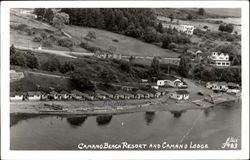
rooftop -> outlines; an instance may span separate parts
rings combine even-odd
[[[186,90],[177,90],[176,93],[179,94],[183,94],[181,95],[188,94],[190,93]]]

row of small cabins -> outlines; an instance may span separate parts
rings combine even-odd
[[[229,93],[236,94],[240,93],[240,88],[239,84],[234,83],[230,82],[229,83],[223,82],[210,82],[206,83],[206,88],[212,89],[213,91],[220,92],[225,92]]]
[[[112,91],[107,92],[100,90],[99,89],[94,92],[92,91],[85,91],[84,93],[77,90],[74,90],[70,92],[62,91],[59,93],[55,91],[51,91],[48,95],[48,93],[38,92],[30,92],[22,93],[18,92],[14,93],[12,92],[10,96],[10,100],[12,101],[19,100],[53,100],[51,99],[58,100],[66,100],[70,99],[79,100],[98,100],[113,99],[117,100],[122,99],[141,99],[158,98],[167,94],[167,90],[165,86],[177,88],[183,87],[186,88],[187,84],[179,79],[172,76],[168,76],[163,79],[159,79],[155,81],[157,82],[151,84],[151,88],[150,88],[146,91],[138,89],[139,90],[133,91],[131,90],[133,89],[126,89],[126,87],[122,87],[122,89],[117,91],[111,92]],[[170,97],[177,100],[181,100],[183,99],[185,100],[189,98],[189,93],[185,90],[178,90],[170,94]],[[143,82],[141,83],[146,83],[149,81],[146,79],[141,81]]]
[[[70,92],[63,91],[59,93],[54,91],[50,92],[51,93],[35,92],[28,92],[24,93],[18,92],[11,92],[10,99],[12,101],[23,101],[28,100],[32,101],[43,100],[91,100],[103,100],[112,99],[117,100],[128,99],[126,100],[133,99],[143,99],[158,98],[167,94],[167,91],[163,89],[159,89],[158,91],[152,89],[151,91],[147,91],[139,90],[133,93],[131,92],[126,92],[122,90],[120,90],[114,93],[110,93],[100,90],[98,90],[94,92],[90,91],[84,92],[84,93],[77,90],[74,90],[69,93]],[[185,100],[189,98],[189,93],[185,90],[177,90],[177,91],[171,94],[170,97],[178,100],[185,99]]]

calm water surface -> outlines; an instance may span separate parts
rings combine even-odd
[[[241,128],[241,102],[231,102],[206,110],[191,110],[184,112],[181,114],[174,114],[170,112],[162,112],[148,113],[142,112],[118,115],[102,116],[75,117],[63,116],[42,116],[28,115],[11,116],[10,139],[10,148],[13,150],[67,150],[78,149],[77,147],[79,143],[91,144],[100,144],[105,142],[114,143],[112,144],[120,143],[125,141],[129,143],[143,143],[152,144],[161,143],[165,141],[169,143],[191,143],[189,142],[208,144],[210,149],[220,149],[222,144],[229,137],[237,138],[239,147],[241,138],[240,134]]]

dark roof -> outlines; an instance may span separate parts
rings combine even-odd
[[[177,79],[179,79],[171,75],[167,75],[162,77],[161,76],[161,80],[169,80],[173,81]]]
[[[95,92],[88,90],[83,92],[87,94],[89,95],[92,96],[96,95],[95,94]]]
[[[230,82],[226,85],[234,87],[239,87],[239,84],[234,83]]]
[[[98,90],[95,91],[96,94],[103,95],[108,96],[106,95],[111,95],[111,94],[104,91],[98,89]]]
[[[71,93],[76,95],[83,96],[83,93],[77,90],[72,90]]]
[[[62,94],[68,94],[68,92],[63,90],[59,93]]]
[[[177,90],[176,93],[179,94],[183,94],[181,95],[188,94],[190,93],[186,90]]]
[[[38,91],[37,92],[35,91],[31,91],[27,92],[27,95],[31,96],[38,95],[42,95],[42,93]]]
[[[166,89],[164,88],[160,88],[159,87],[158,92],[166,92]]]
[[[155,94],[157,93],[157,90],[153,88],[151,88],[146,91],[153,94]]]
[[[217,85],[227,85],[227,83],[225,82],[218,82]]]
[[[129,93],[121,90],[119,90],[114,94],[123,95],[131,96],[133,95]]]
[[[51,91],[50,94],[59,94],[55,91]]]
[[[138,90],[134,93],[137,94],[139,94],[146,95],[150,93],[140,90]]]
[[[10,96],[12,97],[18,95],[23,95],[25,93],[19,92],[10,92]]]

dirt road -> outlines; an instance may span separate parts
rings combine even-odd
[[[28,47],[16,46],[15,47],[19,49],[31,50],[43,53],[53,54],[55,55],[67,57],[72,58],[78,58],[75,56],[92,56],[95,54],[93,53],[88,53],[80,52],[66,51],[58,50],[42,49],[40,50]]]

